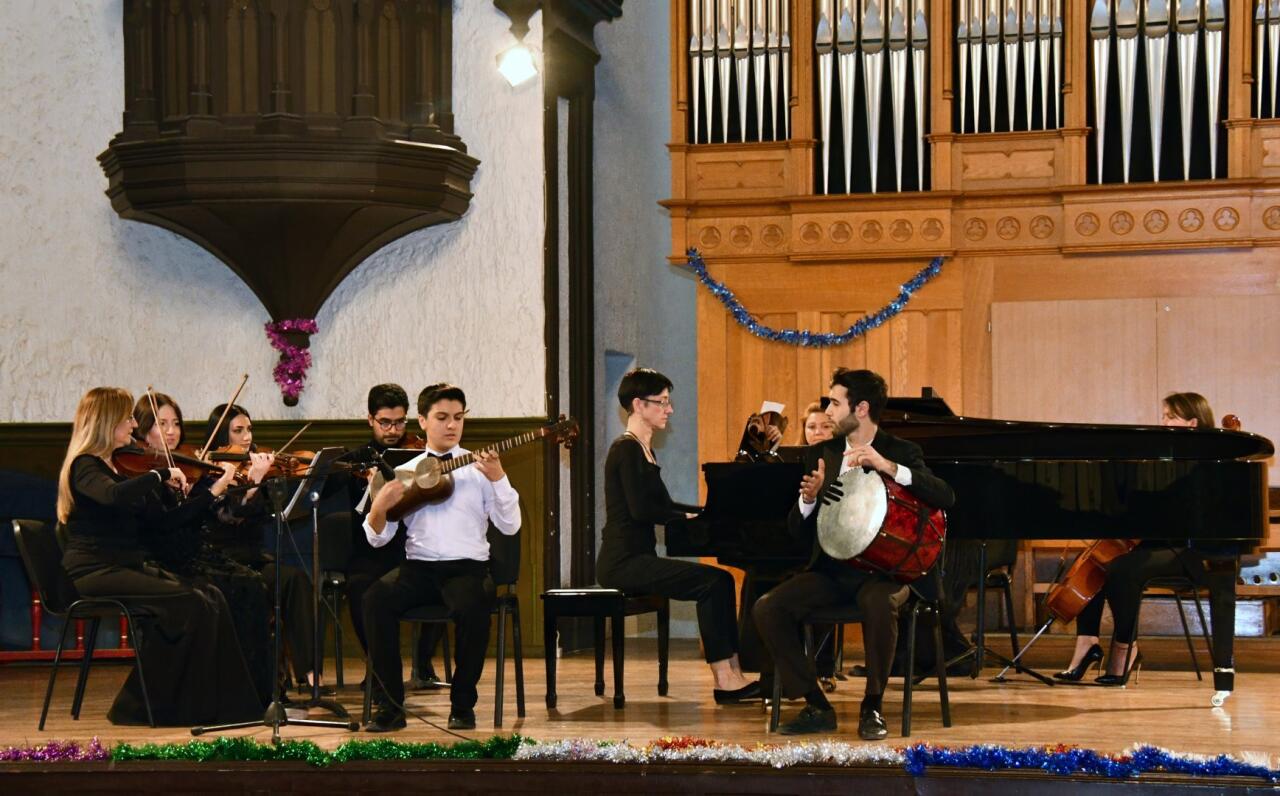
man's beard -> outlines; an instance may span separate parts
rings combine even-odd
[[[853,433],[859,429],[860,423],[856,415],[852,413],[837,422],[833,433],[834,437],[845,437]]]

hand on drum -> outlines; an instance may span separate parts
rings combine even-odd
[[[892,477],[896,474],[897,465],[887,459],[879,453],[869,444],[861,444],[853,447],[845,452],[845,459],[850,465],[873,469]]]
[[[816,469],[802,478],[800,491],[801,499],[807,504],[813,504],[822,488],[825,478],[825,463],[820,458]]]

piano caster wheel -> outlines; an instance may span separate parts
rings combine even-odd
[[[823,677],[818,679],[823,691],[827,693],[831,693],[835,692],[837,687],[834,678]]]
[[[1214,707],[1220,707],[1224,705],[1227,699],[1231,695],[1232,691],[1216,691],[1211,698],[1211,705]]]

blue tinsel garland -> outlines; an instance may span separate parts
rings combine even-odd
[[[1086,775],[1125,779],[1156,771],[1203,777],[1253,777],[1275,782],[1280,781],[1280,771],[1243,762],[1226,755],[1200,757],[1179,754],[1150,745],[1138,746],[1129,753],[1117,756],[1105,755],[1093,750],[1073,747],[1045,748],[1014,748],[991,745],[980,745],[961,748],[946,748],[917,744],[904,749],[906,772],[916,776],[922,775],[930,766],[978,769],[989,771],[1016,769],[1042,770],[1059,776]]]
[[[882,325],[904,309],[914,293],[940,273],[944,259],[939,255],[901,286],[898,296],[882,308],[859,319],[844,332],[824,333],[795,329],[775,329],[758,322],[726,285],[710,277],[704,261],[696,249],[690,248],[687,252],[689,266],[699,280],[726,308],[739,324],[753,335],[769,340],[807,347],[819,348],[843,345]]]

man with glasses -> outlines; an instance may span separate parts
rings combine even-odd
[[[370,545],[362,528],[368,506],[364,496],[368,486],[367,480],[350,478],[350,504],[352,508],[351,541],[352,555],[347,567],[346,590],[352,624],[362,648],[368,651],[364,623],[364,597],[370,586],[389,572],[399,567],[405,557],[403,536],[388,544],[377,548]],[[367,393],[368,421],[372,434],[369,443],[345,454],[344,459],[354,462],[368,462],[373,460],[373,452],[380,454],[391,448],[402,447],[405,443],[409,399],[406,392],[400,385],[389,383],[375,386]],[[444,686],[434,671],[432,658],[443,630],[443,625],[432,624],[422,627],[418,650],[419,668],[410,687],[436,688]]]

